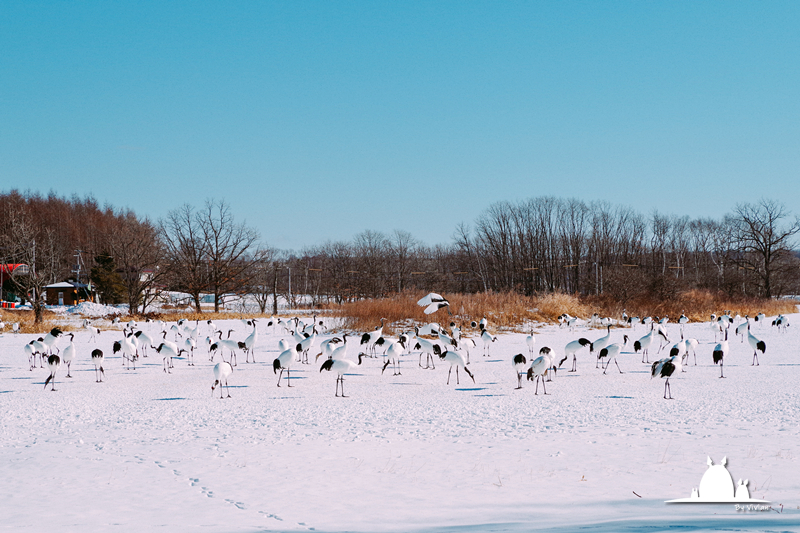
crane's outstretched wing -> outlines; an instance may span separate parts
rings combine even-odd
[[[434,303],[439,303],[443,302],[447,304],[447,300],[439,294],[431,292],[417,302],[418,305],[422,307],[429,306]]]
[[[441,302],[434,302],[429,305],[424,309],[424,313],[428,315],[433,313],[437,311],[442,308],[449,306],[449,302],[445,301]]]

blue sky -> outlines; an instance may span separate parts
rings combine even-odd
[[[184,203],[199,205],[208,197],[226,198],[239,219],[259,229],[266,243],[295,250],[327,240],[349,239],[359,231],[404,229],[428,244],[448,243],[458,222],[471,223],[490,203],[542,195],[606,200],[650,212],[719,217],[739,203],[765,196],[781,199],[795,213],[800,191],[800,2],[129,2],[3,2],[0,13],[0,188],[87,195],[156,219]]]

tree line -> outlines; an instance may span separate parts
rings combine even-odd
[[[386,234],[368,229],[348,241],[330,241],[298,251],[277,250],[263,242],[257,230],[237,220],[225,200],[209,200],[201,207],[182,205],[155,222],[128,209],[101,206],[93,199],[12,191],[0,194],[0,263],[29,264],[28,274],[15,275],[4,283],[3,289],[31,301],[38,318],[43,308],[42,292],[45,285],[68,279],[92,283],[104,303],[127,303],[133,313],[144,312],[165,290],[181,292],[199,312],[204,297],[219,311],[233,295],[250,295],[263,312],[276,311],[279,297],[293,306],[340,303],[414,289],[448,292],[516,291],[527,295],[554,291],[608,297],[622,302],[641,297],[668,299],[687,289],[707,289],[735,296],[770,297],[800,292],[800,267],[794,238],[800,230],[800,219],[779,202],[767,199],[739,205],[722,219],[681,217],[654,212],[646,215],[626,206],[542,196],[514,202],[498,202],[488,207],[471,225],[459,224],[450,243],[427,246],[403,229]]]

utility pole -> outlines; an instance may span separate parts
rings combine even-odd
[[[273,279],[273,315],[277,316],[278,314],[277,292],[278,284],[278,265],[276,261],[273,265],[274,278]]]
[[[36,280],[36,274],[35,270],[36,260],[36,244],[35,239],[33,239],[32,246],[32,263],[30,270],[34,280]],[[36,303],[36,290],[35,285],[32,289],[32,294],[33,298],[32,303]]]
[[[287,267],[288,271],[288,288],[289,304],[291,307],[292,297],[291,276],[291,267]]]

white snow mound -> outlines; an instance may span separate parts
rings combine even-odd
[[[67,312],[74,314],[78,314],[86,316],[97,317],[122,314],[122,310],[114,306],[104,305],[91,302],[83,302],[78,305],[69,308]]]

